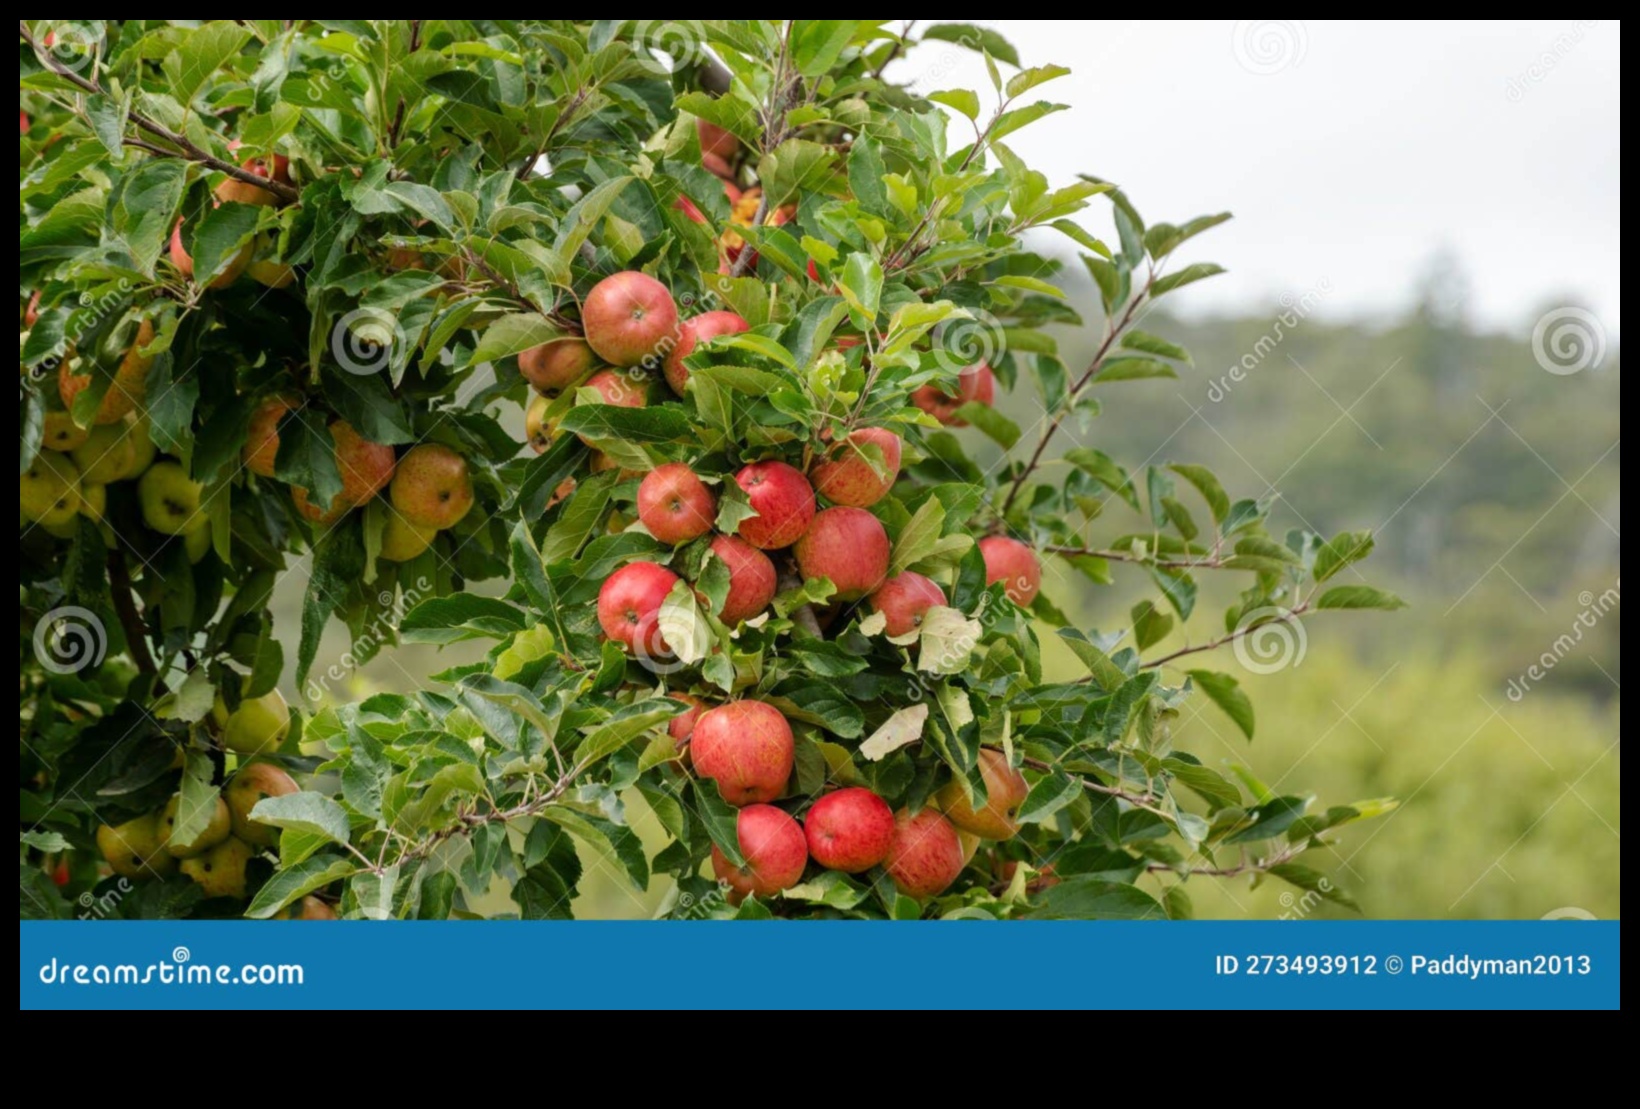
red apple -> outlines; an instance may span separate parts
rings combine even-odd
[[[724,704],[703,713],[695,723],[690,747],[694,768],[700,776],[714,780],[725,801],[736,806],[771,801],[780,796],[792,772],[794,760],[794,739],[788,722],[778,710],[762,701],[742,700]]]
[[[893,835],[884,865],[899,892],[920,900],[938,895],[954,882],[964,867],[963,848],[955,828],[945,817],[932,808],[925,808],[914,814],[902,809],[895,817]]]
[[[355,506],[340,495],[336,496],[327,507],[322,507],[310,500],[307,488],[294,485],[291,489],[293,501],[300,515],[314,524],[327,527],[339,520]]]
[[[682,361],[691,354],[698,343],[721,335],[742,333],[750,329],[747,321],[737,313],[725,309],[702,313],[684,322],[680,327],[677,342],[667,351],[662,364],[663,372],[668,384],[677,395],[684,396],[689,371]]]
[[[37,323],[39,316],[39,306],[42,293],[38,290],[34,290],[30,296],[23,314],[23,321],[24,327],[30,329]]]
[[[596,356],[584,339],[569,337],[554,340],[525,351],[518,356],[519,373],[542,395],[553,396],[581,380],[596,365]]]
[[[836,588],[835,598],[846,601],[857,600],[883,585],[889,568],[891,545],[882,523],[867,510],[851,507],[834,507],[821,510],[795,545],[794,551],[800,572],[806,578],[829,578]]]
[[[601,585],[597,605],[599,622],[606,636],[641,657],[660,657],[671,653],[660,634],[658,621],[661,606],[673,586],[680,578],[670,570],[649,561],[637,561],[618,569]]]
[[[905,571],[883,583],[869,598],[873,610],[883,614],[886,620],[885,630],[887,635],[893,637],[904,636],[920,627],[924,613],[931,607],[947,605],[947,598],[939,585],[923,575],[910,571]]]
[[[738,152],[740,145],[738,138],[732,133],[722,127],[697,117],[696,126],[700,148],[703,154],[712,154],[725,160],[733,158]]]
[[[637,495],[637,512],[641,522],[657,540],[673,546],[696,539],[711,530],[716,513],[716,498],[714,493],[686,463],[673,462],[661,465],[646,475],[640,484]]]
[[[894,815],[887,802],[870,790],[858,786],[838,790],[819,799],[810,809],[804,822],[809,854],[821,866],[850,873],[860,873],[880,863],[886,856],[894,835],[895,823]]]
[[[778,577],[773,562],[760,550],[738,537],[719,535],[711,541],[711,551],[723,561],[730,575],[730,587],[719,619],[731,627],[764,611],[777,593]]]
[[[192,281],[194,276],[193,261],[185,246],[182,235],[183,220],[179,219],[174,227],[169,246],[169,258],[183,279]],[[235,282],[251,261],[254,243],[246,242],[224,270],[208,284],[208,288],[214,290],[226,288]]]
[[[648,381],[628,370],[605,369],[598,372],[584,382],[582,387],[594,389],[601,397],[603,404],[629,408],[644,407],[648,402]],[[578,434],[581,441],[589,446],[594,444],[585,434]]]
[[[1012,601],[1023,607],[1029,606],[1039,592],[1041,581],[1041,565],[1034,551],[1027,545],[1017,540],[1000,536],[992,536],[980,540],[978,545],[986,566],[988,584],[999,582],[1005,583],[1005,593]]]
[[[701,154],[701,165],[710,172],[726,181],[732,180],[734,176],[734,170],[727,160],[719,155],[710,152]]]
[[[230,176],[224,179],[213,192],[218,202],[234,202],[256,206],[273,207],[277,202],[277,197],[271,191]],[[262,177],[269,177],[265,165],[260,159],[251,158],[243,162],[240,168]]]
[[[690,706],[686,712],[672,718],[668,723],[668,733],[677,749],[677,761],[684,767],[689,766],[691,761],[688,744],[698,719],[709,707],[701,698],[688,694],[675,692],[667,694],[671,698]]]
[[[397,461],[394,448],[366,440],[347,422],[337,419],[329,427],[335,449],[335,458],[343,484],[341,496],[353,505],[363,504],[387,486],[394,477]]]
[[[806,532],[816,513],[814,492],[806,477],[796,468],[777,460],[767,460],[746,465],[736,475],[736,479],[758,516],[743,520],[739,527],[739,535],[754,546],[764,550],[780,549],[790,545]]]
[[[944,425],[964,428],[968,423],[954,415],[959,407],[971,401],[989,406],[994,403],[995,379],[992,369],[986,363],[982,362],[966,368],[959,375],[957,396],[953,398],[938,386],[927,384],[912,392],[910,399],[915,406],[932,415]]]
[[[411,523],[440,530],[452,528],[462,520],[474,506],[475,498],[472,476],[466,459],[451,448],[437,443],[420,443],[409,450],[398,463],[389,491],[392,507]]]
[[[285,413],[301,403],[296,399],[285,395],[277,395],[264,400],[251,417],[242,457],[247,468],[262,477],[272,478],[279,445],[278,426]]]
[[[707,218],[695,203],[686,196],[680,194],[674,201],[672,207],[677,210],[682,211],[689,220],[698,224],[707,224]]]
[[[637,271],[623,271],[603,279],[589,292],[582,306],[582,323],[587,343],[602,359],[616,366],[634,366],[652,358],[657,364],[663,356],[668,342],[675,342],[678,325],[677,309],[669,289],[655,278]]]
[[[979,758],[979,766],[988,796],[983,807],[976,811],[962,782],[951,780],[936,795],[936,802],[948,818],[957,828],[986,839],[997,840],[1009,839],[1018,832],[1017,812],[1029,792],[1028,784],[1019,771],[1010,766],[1005,755],[995,748],[981,748]]]
[[[817,492],[835,504],[867,509],[882,499],[894,485],[900,469],[902,446],[901,438],[892,431],[880,428],[863,428],[854,431],[841,443],[830,448],[825,456],[810,469],[810,476]],[[880,458],[869,457],[865,449],[869,446],[880,452]]]
[[[772,805],[754,804],[743,808],[737,816],[737,840],[746,864],[736,868],[714,844],[711,851],[714,876],[731,887],[730,901],[737,903],[748,895],[771,897],[796,884],[801,878],[807,862],[807,846],[802,829],[790,815]]]

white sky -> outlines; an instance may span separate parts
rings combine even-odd
[[[1429,258],[1444,246],[1455,253],[1471,284],[1466,312],[1479,325],[1523,332],[1542,308],[1567,302],[1593,310],[1613,337],[1620,331],[1620,21],[1239,21],[989,20],[1016,45],[1025,64],[1059,63],[1075,72],[1028,95],[1069,103],[1072,110],[1044,119],[1006,141],[1057,186],[1084,170],[1121,183],[1149,221],[1175,221],[1228,208],[1237,218],[1196,241],[1191,259],[1215,260],[1233,272],[1180,294],[1178,308],[1212,312],[1265,311],[1280,296],[1331,284],[1318,315],[1371,319],[1405,308],[1413,282]],[[961,86],[990,90],[981,61],[968,51],[931,42],[890,73],[926,91]],[[1103,212],[1089,225],[1100,234],[1109,226]]]

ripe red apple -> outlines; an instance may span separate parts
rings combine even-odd
[[[736,475],[736,479],[758,516],[741,521],[739,535],[754,546],[764,550],[780,549],[789,546],[806,532],[816,513],[814,492],[807,478],[796,468],[777,460],[767,460],[746,465]]]
[[[602,359],[616,366],[635,366],[651,356],[658,362],[664,356],[666,344],[676,341],[678,318],[676,306],[667,287],[651,276],[637,271],[625,271],[603,278],[588,294],[582,306],[582,323],[587,343]]]
[[[554,340],[525,351],[518,356],[519,373],[542,395],[553,396],[581,380],[596,365],[596,355],[584,339],[569,337]]]
[[[714,493],[686,463],[674,462],[661,465],[646,475],[640,484],[637,495],[637,510],[640,521],[657,540],[675,546],[696,539],[711,530],[716,513],[716,498]]]
[[[824,509],[817,514],[808,528],[795,544],[794,551],[800,572],[806,578],[829,578],[836,588],[835,598],[846,601],[859,600],[883,584],[889,568],[891,545],[882,523],[867,510],[845,506]]]
[[[474,489],[466,460],[453,450],[440,444],[423,443],[415,446],[400,459],[389,490],[392,506],[412,523],[442,530],[456,526],[474,506]]]
[[[932,415],[944,425],[964,428],[968,423],[955,415],[957,409],[971,400],[988,406],[994,404],[995,388],[995,376],[988,364],[981,362],[960,371],[958,382],[958,392],[955,399],[938,386],[929,383],[912,392],[910,399],[915,406]]]
[[[895,823],[894,815],[887,802],[871,790],[859,787],[848,787],[823,796],[810,809],[804,822],[809,854],[820,866],[849,873],[858,873],[878,864],[886,857],[894,835]]]
[[[1041,581],[1041,565],[1034,551],[1027,545],[1015,539],[999,536],[992,536],[980,540],[978,545],[986,566],[988,584],[1004,582],[1006,595],[1017,604],[1023,607],[1029,606],[1039,592]]]
[[[279,445],[278,426],[284,414],[300,404],[299,399],[286,395],[276,395],[263,401],[251,417],[242,457],[247,468],[262,477],[272,478]]]
[[[947,598],[939,585],[923,575],[910,571],[905,571],[883,583],[869,598],[873,610],[883,614],[886,620],[885,633],[891,637],[905,636],[920,626],[924,614],[930,607],[947,605]]]
[[[209,283],[207,289],[218,290],[230,286],[244,271],[252,259],[253,242],[246,242],[222,272]],[[169,258],[179,273],[185,280],[193,281],[194,267],[190,253],[186,250],[182,236],[183,221],[179,219],[174,227],[169,246]]]
[[[777,593],[778,576],[773,563],[762,551],[738,537],[719,535],[711,541],[711,551],[724,562],[730,576],[730,585],[719,620],[731,627],[764,611]]]
[[[686,712],[672,718],[668,723],[668,734],[679,749],[679,760],[685,767],[690,764],[690,753],[686,742],[691,739],[694,728],[700,717],[709,707],[701,698],[689,694],[673,692],[667,695],[673,699],[691,706]]]
[[[23,314],[23,325],[25,329],[31,329],[39,321],[39,306],[41,298],[41,293],[38,289],[31,293]]]
[[[1017,834],[1020,826],[1015,818],[1029,791],[1028,783],[1018,771],[1010,766],[1002,752],[993,748],[981,748],[978,765],[987,791],[986,804],[980,809],[975,811],[962,783],[952,779],[936,794],[936,802],[951,822],[958,828],[986,839],[1005,840]]]
[[[743,700],[725,703],[702,714],[695,724],[690,748],[696,773],[715,781],[724,800],[735,806],[771,801],[780,796],[791,774],[794,762],[794,739],[788,722],[776,708],[761,701]]]
[[[955,827],[933,808],[925,808],[913,815],[903,808],[895,817],[893,835],[884,865],[899,892],[920,900],[938,895],[954,882],[964,867],[963,849]]]
[[[697,117],[696,126],[700,148],[703,154],[711,154],[725,160],[731,159],[738,153],[740,145],[738,138],[732,133],[722,127]]]
[[[790,815],[772,805],[754,804],[743,808],[737,816],[737,836],[741,853],[747,865],[736,868],[714,844],[712,851],[712,864],[715,877],[731,886],[730,901],[737,903],[748,895],[771,898],[800,881],[807,862],[807,846],[802,829]]]
[[[335,448],[335,458],[343,483],[341,496],[353,505],[361,505],[388,486],[394,477],[397,461],[393,447],[367,441],[347,422],[337,419],[329,428]]]
[[[727,181],[734,177],[734,170],[727,160],[719,155],[710,152],[701,154],[701,166],[717,176]]]
[[[277,197],[269,190],[239,180],[233,177],[226,177],[213,192],[218,202],[234,202],[251,205],[270,207],[277,205]],[[253,157],[241,163],[241,168],[262,177],[270,177],[264,162]],[[286,170],[284,183],[288,183],[288,162],[281,156],[276,156],[276,163],[283,162]]]
[[[355,506],[339,494],[332,500],[328,507],[322,507],[309,499],[309,493],[306,488],[294,485],[291,489],[293,501],[298,511],[304,518],[317,525],[327,527],[339,520]]]
[[[698,343],[721,335],[742,333],[749,329],[749,323],[737,313],[725,310],[704,312],[680,324],[677,341],[666,353],[662,363],[663,372],[668,384],[677,395],[684,396],[689,371],[682,361],[693,352]]]
[[[598,619],[605,634],[610,640],[621,643],[630,652],[645,657],[660,657],[670,653],[660,634],[658,622],[661,606],[672,587],[680,578],[672,571],[652,562],[637,561],[620,568],[606,579],[600,589],[597,604]]]
[[[894,485],[900,469],[902,443],[898,434],[883,428],[863,428],[854,431],[841,443],[833,446],[810,470],[810,476],[817,492],[836,504],[867,509],[882,499]],[[876,462],[864,452],[869,445],[880,452],[880,462]]]

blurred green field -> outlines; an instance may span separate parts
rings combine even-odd
[[[1278,673],[1248,673],[1223,649],[1210,664],[1239,674],[1258,708],[1258,734],[1249,743],[1199,697],[1187,710],[1175,742],[1213,765],[1241,764],[1283,792],[1312,792],[1320,805],[1393,795],[1404,804],[1387,818],[1346,828],[1331,859],[1317,858],[1372,916],[1391,918],[1533,918],[1571,907],[1605,918],[1620,916],[1620,370],[1615,341],[1599,366],[1566,377],[1545,372],[1532,351],[1529,319],[1516,335],[1475,335],[1461,319],[1462,278],[1436,266],[1407,317],[1373,326],[1276,322],[1306,300],[1302,289],[1272,304],[1268,316],[1203,322],[1151,319],[1145,328],[1185,343],[1197,363],[1178,380],[1113,384],[1101,393],[1106,413],[1061,437],[1060,447],[1096,446],[1135,471],[1148,462],[1198,462],[1213,466],[1234,496],[1278,495],[1272,527],[1373,528],[1379,545],[1362,570],[1371,581],[1399,592],[1413,607],[1397,613],[1323,613]],[[1143,582],[1117,566],[1115,586],[1098,586],[1060,566],[1049,566],[1044,590],[1080,627],[1121,628]],[[1197,880],[1189,887],[1198,915],[1225,918],[1347,915],[1297,899],[1286,885]],[[338,699],[384,688],[407,690],[461,656],[415,647],[388,652],[332,689]],[[612,867],[589,858],[579,917],[646,917],[665,891],[636,892],[622,886]],[[1206,581],[1196,618],[1174,645],[1211,638],[1230,593]],[[1040,408],[1024,388],[1004,403],[1030,439]],[[294,640],[302,579],[289,575],[279,617]],[[1089,527],[1094,539],[1118,535],[1132,523],[1113,514]],[[347,648],[333,627],[316,673]],[[1539,681],[1521,677],[1547,653],[1554,664]],[[1050,654],[1065,677],[1081,675],[1069,654]],[[1067,338],[1066,362],[1079,361]]]

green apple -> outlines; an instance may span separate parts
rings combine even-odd
[[[263,696],[245,701],[230,715],[220,697],[213,708],[213,716],[219,728],[223,744],[226,748],[246,757],[277,749],[289,734],[291,723],[290,710],[282,694],[275,690]]]
[[[212,547],[212,533],[210,527],[199,527],[186,532],[183,537],[185,552],[190,564],[196,564],[202,560]]]
[[[166,876],[175,870],[176,861],[166,850],[158,813],[148,813],[114,826],[102,825],[97,829],[95,842],[116,875],[132,879]]]
[[[180,535],[206,526],[208,519],[201,509],[203,486],[190,478],[184,467],[174,461],[158,462],[148,468],[139,481],[138,490],[143,519],[148,527],[163,534]]]
[[[129,424],[122,422],[93,427],[85,441],[71,451],[70,455],[80,472],[82,482],[102,484],[118,480],[128,473],[134,460],[136,445],[128,434]]]
[[[439,531],[436,527],[414,523],[395,511],[388,519],[383,530],[379,555],[382,559],[394,562],[405,562],[418,556],[428,548]]]
[[[252,762],[241,767],[226,787],[225,794],[230,812],[233,835],[255,847],[272,848],[279,843],[280,828],[254,821],[249,817],[256,804],[266,798],[283,796],[299,792],[298,784],[282,768],[266,762]]]
[[[44,414],[43,423],[42,445],[48,449],[63,452],[71,451],[84,442],[88,436],[88,431],[74,423],[69,413],[65,411],[48,411]]]
[[[159,830],[164,839],[166,850],[177,859],[197,856],[227,839],[231,831],[231,814],[225,801],[219,796],[215,798],[210,818],[206,826],[188,842],[174,842],[171,834],[176,824],[181,798],[179,794],[173,796],[159,816]]]
[[[157,455],[157,450],[151,438],[149,422],[146,417],[133,417],[128,426],[126,434],[132,448],[130,467],[115,480],[130,480],[138,477],[152,465]]]
[[[49,526],[62,526],[71,522],[79,509],[79,473],[71,460],[57,452],[40,452],[20,478],[20,510],[27,519]]]
[[[180,864],[182,872],[199,885],[207,898],[226,897],[242,899],[246,896],[246,869],[255,852],[251,846],[238,839],[230,837],[199,855],[185,859]]]

